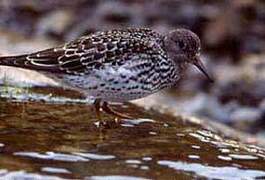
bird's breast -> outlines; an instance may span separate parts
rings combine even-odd
[[[86,74],[81,76],[71,75],[67,75],[63,77],[64,81],[71,86],[76,87],[80,89],[88,95],[108,101],[113,101],[120,102],[127,101],[140,98],[148,95],[153,93],[152,89],[152,85],[148,83],[145,78],[138,75],[142,72],[141,71],[133,68],[129,68],[125,66],[116,67],[110,66],[101,69],[97,69],[93,70]],[[145,74],[146,78],[149,74]]]

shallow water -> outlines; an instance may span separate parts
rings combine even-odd
[[[25,101],[21,102],[3,98],[0,102],[0,178],[30,178],[53,179],[61,178],[72,179],[137,179],[141,178],[150,179],[162,179],[175,177],[182,178],[202,177],[228,179],[265,177],[265,149],[252,145],[247,145],[225,138],[211,131],[203,129],[200,124],[195,124],[180,117],[175,117],[151,111],[145,111],[131,104],[119,105],[113,105],[118,110],[136,118],[131,120],[122,120],[118,123],[114,122],[113,117],[104,114],[103,118],[108,123],[100,129],[91,105],[77,103],[73,104],[34,102]]]

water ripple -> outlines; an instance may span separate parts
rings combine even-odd
[[[259,158],[257,157],[252,155],[248,155],[236,154],[229,154],[229,157],[232,157],[233,159],[246,160],[254,160]]]
[[[114,175],[112,176],[92,176],[86,179],[89,180],[87,179],[94,180],[150,180],[148,179],[139,177],[127,176],[117,176],[119,175],[115,176]]]
[[[22,170],[20,171],[9,171],[5,169],[1,169],[0,172],[0,179],[7,180],[31,180],[29,179],[36,180],[62,180],[64,179],[55,176],[41,175],[33,173],[29,173]]]
[[[202,176],[213,179],[229,180],[246,179],[254,178],[263,177],[265,176],[265,171],[257,170],[246,170],[240,169],[236,167],[218,167],[208,166],[196,163],[190,163],[178,162],[172,161],[162,160],[157,162],[159,165],[166,166],[173,169],[177,170],[181,170],[189,172],[193,172],[200,176]]]
[[[76,155],[65,154],[59,153],[50,152],[46,152],[46,154],[42,154],[35,152],[15,152],[14,155],[26,157],[30,157],[34,158],[50,160],[64,161],[71,162],[77,162],[81,161],[85,162],[90,160]]]
[[[41,167],[41,171],[51,173],[62,173],[68,174],[72,173],[68,170],[63,168],[47,167],[43,167],[42,169]]]
[[[94,160],[108,160],[113,159],[116,157],[112,155],[102,155],[90,153],[73,153],[73,154],[83,157]]]
[[[134,119],[132,120],[126,119],[122,121],[126,123],[124,124],[138,125],[144,123],[154,123],[155,121],[151,119],[146,119],[143,118],[139,119]]]

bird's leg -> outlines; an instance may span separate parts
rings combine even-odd
[[[104,128],[107,124],[107,122],[103,121],[101,115],[101,110],[102,110],[108,114],[113,115],[115,117],[115,121],[117,124],[120,120],[121,119],[133,119],[130,116],[117,112],[110,108],[107,102],[102,102],[101,99],[96,99],[94,103],[95,110],[97,118],[99,121],[99,127],[102,128],[102,127]]]
[[[104,138],[104,131],[103,133],[104,127],[104,122],[102,121],[101,114],[101,101],[100,99],[96,99],[94,102],[94,106],[97,118],[99,121],[99,125],[98,125],[100,132],[99,130],[100,135],[99,133],[99,137],[102,141]]]
[[[101,111],[100,113],[101,109],[101,103],[100,105],[101,101],[100,99],[96,99],[94,103],[94,106],[97,118],[101,123],[102,120],[101,115]]]
[[[120,113],[116,111],[109,107],[108,103],[107,102],[103,102],[102,109],[103,111],[114,116],[119,119],[122,118],[128,119],[132,119],[133,118],[125,114]]]

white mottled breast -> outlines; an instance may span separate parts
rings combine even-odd
[[[95,98],[99,98],[105,101],[122,102],[136,99],[144,97],[153,93],[152,91],[144,90],[140,87],[142,86],[139,77],[137,77],[138,72],[132,70],[133,65],[134,63],[127,62],[127,63],[121,66],[114,66],[110,64],[104,66],[104,69],[93,69],[87,74],[80,76],[73,76],[68,75],[63,77],[65,82],[71,86],[76,87],[80,89],[89,96],[94,96]]]

